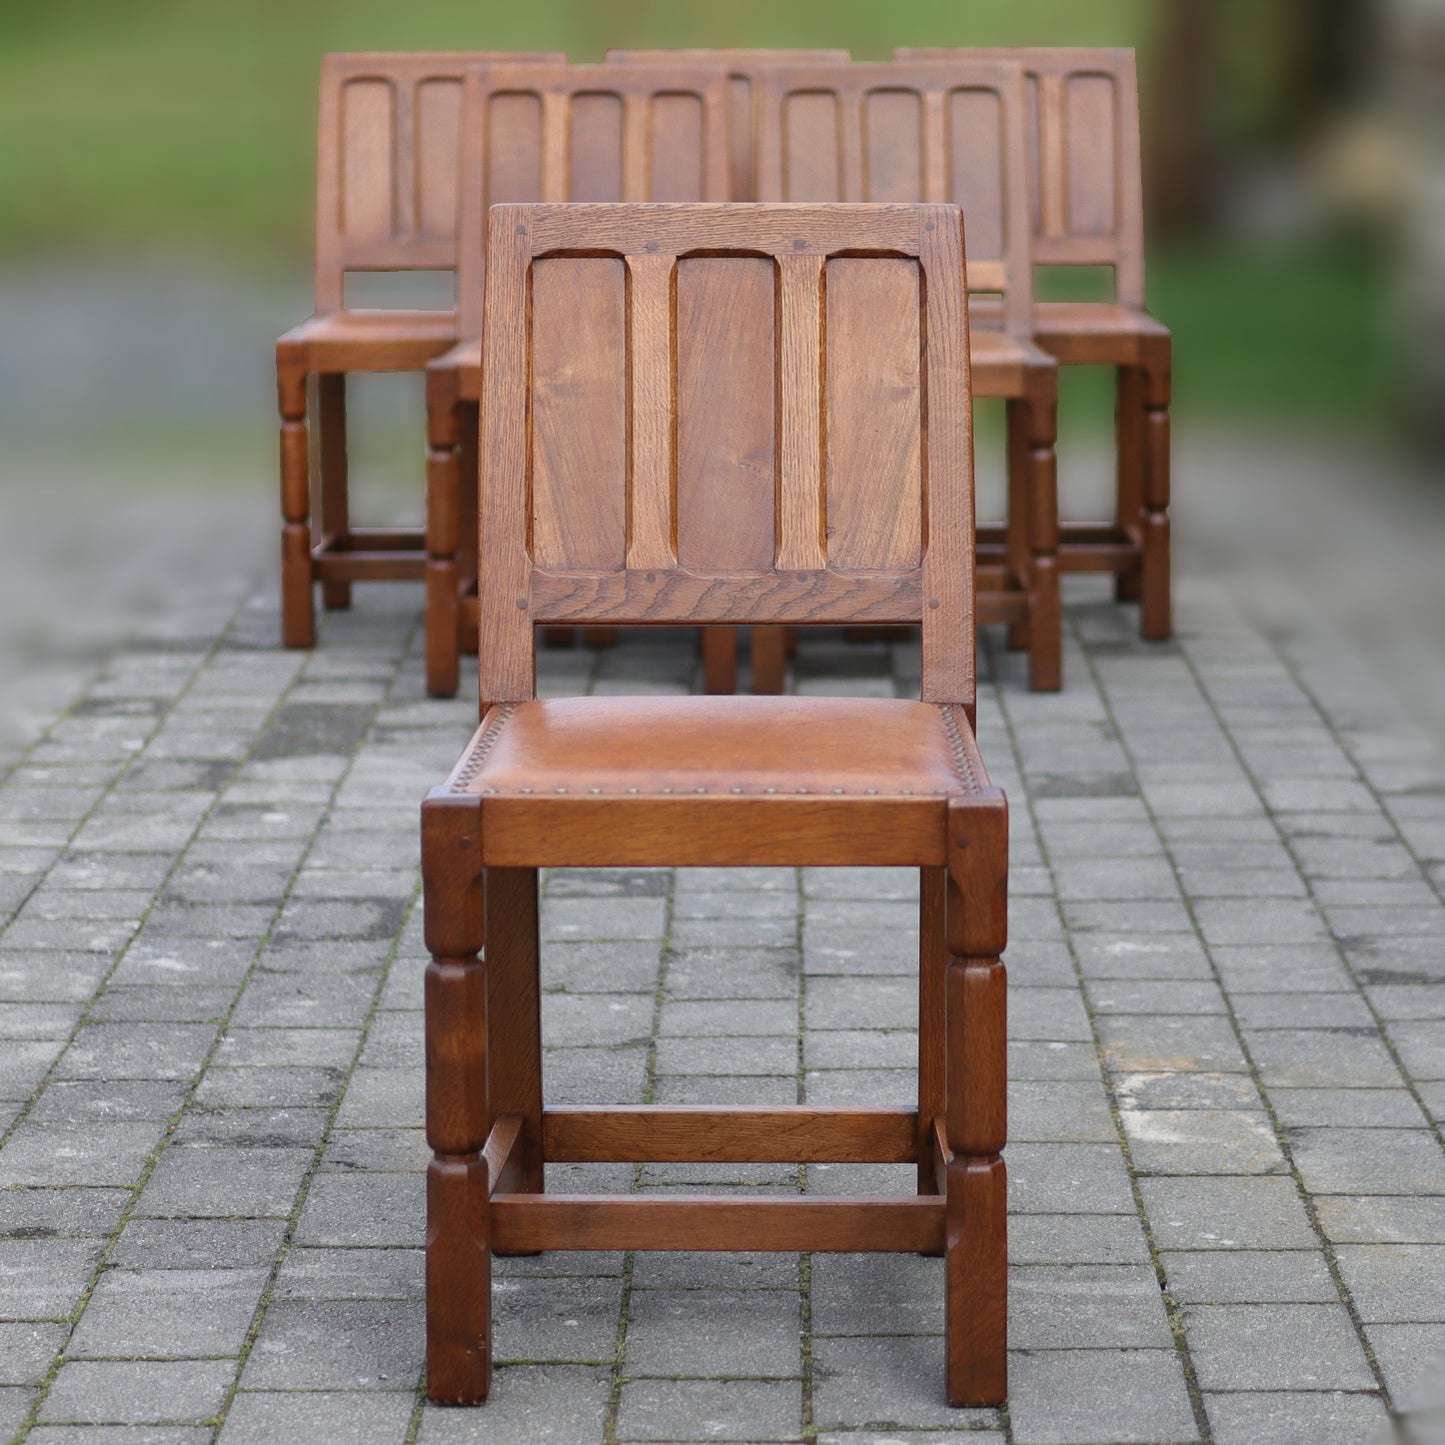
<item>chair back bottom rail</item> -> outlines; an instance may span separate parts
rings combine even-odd
[[[557,1249],[593,1250],[940,1253],[944,1247],[945,1199],[942,1195],[895,1197],[691,1195],[683,1199],[637,1196],[517,1194],[493,1196],[490,1206],[490,1244],[499,1253],[524,1253]]]

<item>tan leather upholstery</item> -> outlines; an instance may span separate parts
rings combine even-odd
[[[906,700],[688,696],[673,698],[569,698],[525,702],[491,710],[460,770],[466,791],[484,795],[711,794],[921,797],[976,791],[973,746],[961,712]]]

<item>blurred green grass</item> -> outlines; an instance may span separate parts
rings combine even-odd
[[[472,0],[230,0],[13,0],[0,4],[0,257],[12,263],[36,254],[85,266],[138,254],[200,256],[222,267],[305,266],[311,246],[316,74],[326,49],[446,48],[561,49],[578,60],[597,59],[608,45],[718,45],[843,46],[860,58],[885,57],[894,43],[1133,44],[1146,65],[1158,6],[1146,0],[916,0],[905,9],[862,0],[526,0]],[[1181,410],[1249,410],[1371,424],[1388,418],[1390,385],[1383,325],[1389,272],[1381,256],[1366,245],[1323,242],[1264,248],[1201,243],[1155,248],[1150,260],[1150,307],[1176,331],[1176,393]],[[1108,418],[1103,379],[1079,378],[1064,387],[1064,425],[1097,426]]]

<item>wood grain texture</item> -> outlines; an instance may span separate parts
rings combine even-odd
[[[678,261],[676,273],[677,389],[677,564],[696,572],[765,571],[771,567],[775,550],[775,474],[774,359],[776,350],[774,265],[766,258],[689,257]]]
[[[490,1207],[497,1251],[524,1252],[561,1248],[581,1250],[843,1252],[874,1251],[900,1253],[927,1252],[940,1246],[944,1233],[944,1207],[941,1198],[876,1199],[856,1196],[753,1197],[694,1195],[678,1199],[578,1195],[497,1197]]]
[[[499,208],[493,224],[510,228],[497,242],[515,272],[489,288],[489,303],[527,333],[500,343],[509,357],[532,355],[532,406],[513,379],[497,384],[505,399],[483,434],[507,447],[506,480],[483,478],[481,578],[482,696],[489,701],[524,701],[532,686],[528,622],[693,623],[925,620],[930,700],[972,703],[971,506],[967,354],[958,212],[901,207],[732,209],[662,205]],[[484,550],[515,524],[518,447],[531,478],[529,551],[492,575]],[[775,438],[775,553],[767,566],[768,472],[752,462]],[[825,274],[839,275],[833,319],[824,317]],[[715,498],[715,466],[738,487]],[[679,564],[711,555],[717,572]],[[920,296],[934,343],[923,347]],[[720,428],[718,413],[738,417],[737,430]],[[700,455],[712,458],[702,480],[693,471]],[[869,514],[887,516],[885,528],[868,527]],[[768,327],[768,272],[776,323]],[[619,507],[626,515],[619,557]],[[688,475],[677,473],[679,444]]]
[[[871,1107],[826,1109],[809,1106],[716,1109],[705,1106],[586,1106],[548,1109],[543,1119],[546,1158],[562,1162],[634,1161],[639,1162],[912,1162],[917,1153],[917,1115],[912,1109]]]

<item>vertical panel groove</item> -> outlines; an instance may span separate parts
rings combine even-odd
[[[815,570],[826,565],[823,533],[822,394],[823,257],[816,255],[784,255],[779,257],[780,353],[779,479],[777,525],[778,547],[776,565],[783,570]]]
[[[669,568],[675,565],[674,485],[674,320],[673,293],[674,259],[669,255],[632,255],[627,257],[628,287],[627,307],[629,440],[626,491],[626,560],[630,569]]]

